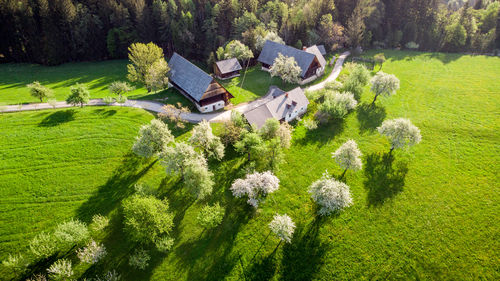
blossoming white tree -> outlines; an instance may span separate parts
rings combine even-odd
[[[149,158],[157,154],[163,150],[166,146],[175,139],[168,128],[167,124],[157,119],[153,119],[150,124],[144,125],[140,128],[139,135],[136,140],[132,148],[133,152],[138,155],[147,158]]]
[[[106,256],[107,252],[105,246],[100,243],[98,243],[93,240],[92,240],[86,245],[87,246],[76,251],[78,257],[82,263],[95,264],[105,256]]]
[[[167,147],[160,156],[161,160],[161,164],[165,166],[167,174],[179,174],[186,187],[193,195],[199,199],[202,199],[212,191],[213,183],[212,177],[213,175],[208,169],[207,161],[202,154],[195,151],[193,147],[188,144],[183,142],[179,142],[172,146]]]
[[[391,152],[395,149],[401,148],[405,146],[412,146],[419,143],[421,140],[421,136],[420,131],[417,127],[413,125],[409,119],[401,118],[396,119],[385,120],[380,127],[377,128],[378,132],[383,135],[388,137],[391,143],[391,147],[390,152]]]
[[[295,229],[295,225],[291,218],[287,215],[286,214],[282,215],[280,215],[276,214],[273,219],[270,223],[269,226],[271,230],[281,241],[285,241],[286,243],[290,243]]]
[[[316,181],[309,186],[309,191],[313,200],[320,206],[319,215],[328,215],[336,211],[341,210],[346,207],[352,205],[352,200],[349,188],[345,183],[336,180],[332,178],[325,174],[320,180]]]
[[[205,120],[201,122],[193,128],[192,135],[189,140],[191,144],[202,149],[207,157],[213,157],[219,160],[224,157],[224,146],[221,141],[219,137],[214,135],[211,128],[210,123]]]
[[[59,259],[50,266],[47,270],[48,273],[51,278],[51,280],[63,280],[67,279],[73,275],[72,265],[71,261],[64,259]]]
[[[297,62],[293,57],[288,57],[283,55],[279,53],[277,58],[274,60],[273,64],[269,70],[271,75],[271,77],[278,76],[285,82],[290,83],[298,83],[300,79],[300,75],[302,71]]]
[[[362,154],[358,147],[356,142],[353,140],[348,140],[333,153],[332,152],[332,156],[340,167],[345,168],[340,178],[343,178],[347,170],[350,169],[356,171],[362,169],[362,162],[360,158]]]
[[[378,96],[381,95],[390,96],[396,93],[400,86],[400,82],[398,78],[393,74],[389,74],[379,71],[370,81],[372,85],[371,87],[371,91],[374,92],[375,96],[372,104],[374,104]]]
[[[342,93],[336,92],[326,94],[324,102],[320,105],[319,110],[326,113],[335,118],[342,118],[346,116],[350,111],[356,107],[358,103],[354,97],[354,94],[347,92]]]
[[[247,202],[254,207],[257,208],[259,204],[268,194],[278,190],[279,186],[279,180],[271,171],[267,171],[262,173],[257,172],[252,174],[248,174],[244,179],[237,179],[232,185],[230,189],[235,197],[239,198],[243,196],[248,196]]]

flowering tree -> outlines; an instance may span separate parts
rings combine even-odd
[[[2,265],[7,268],[11,270],[14,274],[18,274],[23,272],[26,271],[28,264],[27,260],[20,254],[17,254],[13,255],[9,254],[7,259],[2,261]]]
[[[213,174],[208,169],[207,161],[201,153],[196,152],[192,146],[184,142],[180,142],[173,146],[167,147],[160,157],[161,159],[161,163],[166,169],[167,174],[179,174],[186,187],[193,195],[199,199],[203,198],[211,192],[214,183],[212,179]]]
[[[400,86],[400,82],[398,78],[393,74],[389,74],[379,71],[370,81],[372,85],[371,87],[371,91],[374,92],[375,96],[372,104],[374,104],[378,96],[381,95],[389,96],[394,95]]]
[[[57,241],[53,234],[49,233],[41,232],[31,240],[29,244],[30,249],[34,256],[38,258],[46,258],[50,256],[56,252],[58,247],[57,246]]]
[[[273,64],[270,69],[270,73],[272,77],[277,76],[281,77],[283,82],[292,83],[298,83],[300,80],[300,76],[303,70],[299,66],[296,60],[292,57],[288,57],[283,55],[279,53],[277,58],[274,60]]]
[[[182,115],[190,112],[189,108],[187,107],[182,106],[182,105],[179,101],[176,105],[170,104],[164,105],[161,110],[164,110],[157,115],[163,120],[168,120],[176,125],[177,128],[184,128],[185,126],[185,122],[186,122],[182,117]]]
[[[355,171],[362,169],[362,163],[360,158],[362,154],[358,147],[356,142],[353,140],[348,140],[333,153],[332,152],[332,157],[334,158],[338,165],[345,169],[343,173],[342,173],[341,177],[342,179],[348,169],[351,169]]]
[[[287,215],[286,214],[282,215],[280,215],[276,214],[273,219],[270,223],[269,226],[271,230],[281,241],[285,241],[286,243],[290,243],[295,229],[295,225],[291,218]]]
[[[320,180],[316,181],[309,186],[309,191],[313,200],[321,207],[319,211],[319,215],[328,215],[334,212],[342,209],[351,205],[352,205],[352,199],[350,194],[349,187],[344,183],[336,180],[332,178],[325,174]]]
[[[230,189],[235,197],[239,198],[243,196],[248,196],[247,202],[254,207],[257,208],[259,203],[264,199],[267,194],[271,193],[279,189],[279,179],[275,176],[269,171],[265,171],[267,172],[249,174],[243,179],[237,179],[232,185]]]
[[[346,116],[348,112],[356,107],[358,103],[354,97],[353,93],[347,92],[342,93],[336,92],[326,94],[324,98],[324,102],[320,106],[318,110],[325,113],[332,117],[337,118],[342,118]]]
[[[40,102],[43,102],[43,99],[49,98],[53,96],[53,91],[50,89],[40,84],[40,82],[36,81],[26,85],[30,90],[30,94],[34,97],[40,99]]]
[[[216,52],[218,60],[222,60],[231,58],[235,58],[242,61],[245,61],[249,59],[254,57],[253,53],[249,48],[249,47],[245,45],[238,40],[232,40],[224,47],[226,48],[220,47],[218,48]]]
[[[224,157],[224,146],[221,141],[221,139],[213,134],[212,129],[209,123],[205,120],[201,122],[193,128],[192,135],[189,140],[190,143],[199,148],[202,149],[207,157],[213,157],[219,160]]]
[[[82,263],[94,264],[96,263],[104,257],[107,253],[106,249],[103,244],[98,243],[93,240],[91,240],[86,246],[86,247],[79,249],[76,252],[78,257]]]
[[[121,96],[126,93],[131,91],[135,88],[128,83],[123,81],[115,81],[111,83],[108,88],[111,93],[116,95]]]
[[[385,120],[381,126],[377,128],[378,132],[383,135],[388,137],[391,143],[391,147],[390,152],[391,152],[395,149],[404,147],[405,146],[412,146],[419,143],[421,140],[421,136],[420,131],[417,127],[413,125],[409,119],[401,118],[397,118],[399,119]]]
[[[149,158],[161,152],[168,144],[174,140],[174,138],[169,129],[167,124],[157,119],[153,119],[149,125],[143,125],[140,129],[139,134],[136,138],[136,142],[134,144],[132,148],[133,152],[138,155],[147,158]]]
[[[54,235],[58,242],[60,242],[64,248],[64,246],[71,247],[76,244],[76,245],[80,245],[84,243],[89,239],[90,235],[86,224],[78,220],[70,220],[70,221],[59,224],[55,230]]]
[[[65,280],[72,276],[73,274],[72,265],[71,261],[64,259],[59,259],[50,266],[47,270],[48,273],[51,278],[51,280]]]
[[[95,214],[92,219],[92,223],[89,226],[90,231],[94,233],[98,233],[100,232],[109,225],[109,218],[106,217],[99,214]]]

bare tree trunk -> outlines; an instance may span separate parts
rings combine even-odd
[[[339,181],[341,178],[342,180],[347,170],[347,168],[346,168],[341,175]]]
[[[372,105],[374,105],[378,96],[379,95],[375,95],[374,99],[371,104]]]

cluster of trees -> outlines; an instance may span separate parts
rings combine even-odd
[[[51,257],[60,257],[46,269],[46,273],[51,280],[67,280],[71,278],[74,273],[71,257],[74,253],[81,263],[90,264],[96,264],[104,258],[107,254],[105,246],[101,243],[95,241],[94,239],[101,237],[104,230],[109,225],[109,219],[98,214],[93,217],[91,224],[87,226],[86,224],[78,220],[72,220],[61,223],[51,232],[43,232],[34,237],[29,243],[30,252],[26,255],[18,254],[10,254],[7,259],[2,262],[5,267],[10,269],[16,276],[23,274],[27,271],[29,265]],[[105,275],[116,279],[105,279],[107,280],[119,280],[119,275],[114,271],[109,271]],[[47,280],[45,274],[39,272],[31,278],[35,280]],[[76,251],[72,250],[76,247]]]
[[[428,0],[319,0],[308,1],[248,0],[187,1],[165,0],[53,0],[1,0],[0,5],[0,58],[7,61],[34,62],[45,64],[57,64],[69,61],[126,58],[128,46],[135,42],[154,42],[169,54],[176,50],[182,50],[183,55],[195,59],[204,60],[227,42],[236,39],[248,46],[254,53],[260,51],[264,39],[279,39],[288,44],[300,48],[304,45],[325,44],[328,49],[357,45],[386,47],[419,46],[422,50],[471,51],[484,52],[500,46],[500,28],[498,22],[499,3],[493,0],[463,1],[448,1],[455,4],[446,5],[446,1]]]

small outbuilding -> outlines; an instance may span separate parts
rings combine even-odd
[[[282,122],[289,122],[304,114],[307,110],[309,102],[302,89],[298,87],[290,91],[286,92],[276,87],[272,87],[268,96],[269,98],[267,102],[255,108],[244,113],[245,117],[249,123],[255,125],[260,128],[264,125],[267,119],[274,118]]]
[[[240,64],[236,58],[232,58],[224,60],[220,61],[217,61],[214,65],[214,72],[217,78],[224,80],[227,79],[240,76],[240,71],[242,68]]]
[[[274,64],[275,59],[281,54],[288,57],[293,57],[302,71],[301,74],[301,80],[299,84],[305,84],[314,80],[323,75],[326,63],[324,58],[316,47],[317,52],[309,52],[305,50],[300,50],[293,47],[268,40],[264,44],[263,48],[257,60],[262,66],[262,70],[269,71],[270,67]]]
[[[210,112],[223,108],[227,105],[233,96],[219,83],[211,76],[184,58],[175,52],[168,63],[170,68],[169,75],[169,82],[182,93],[188,99],[193,102],[199,111],[203,113]]]

